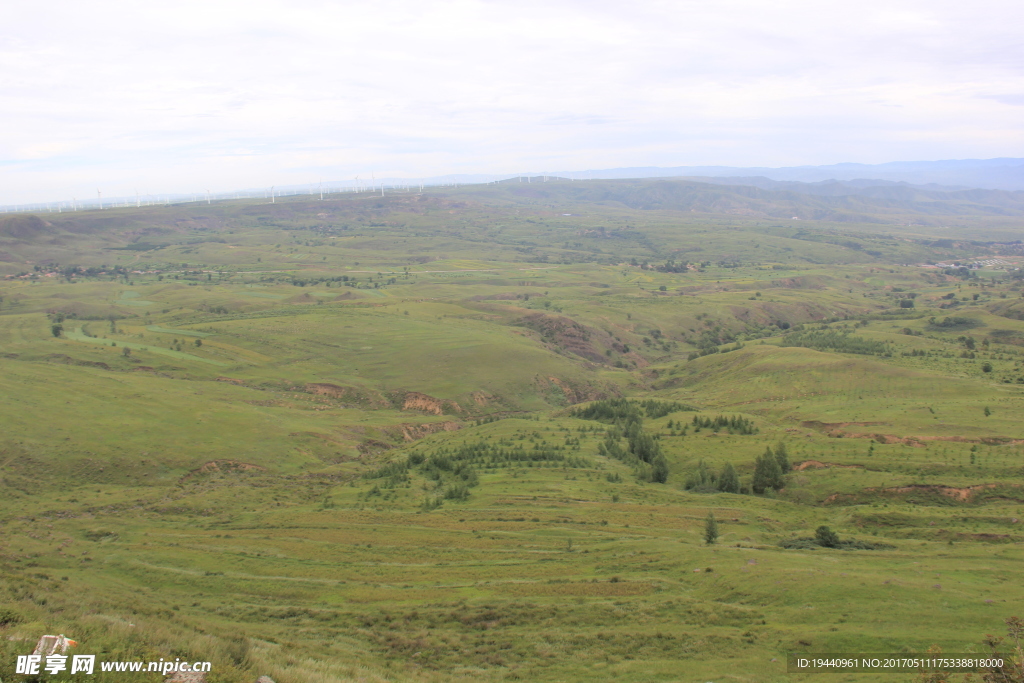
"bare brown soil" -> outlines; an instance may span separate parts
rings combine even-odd
[[[452,411],[462,413],[463,409],[456,401],[439,399],[428,395],[417,392],[407,392],[404,396],[402,403],[402,410],[415,410],[429,413],[437,415],[441,415]]]
[[[381,431],[393,438],[400,438],[404,441],[408,442],[420,439],[431,434],[443,431],[446,432],[456,431],[463,428],[463,423],[452,421],[446,421],[444,422],[424,423],[420,424],[406,423],[390,427],[382,428]]]
[[[1000,484],[990,483],[988,484],[981,484],[965,487],[955,487],[936,485],[915,484],[895,487],[877,488],[865,488],[862,493],[876,493],[892,495],[903,495],[915,493],[935,493],[957,501],[967,503],[971,501],[979,492],[996,488]],[[853,500],[857,498],[857,494],[843,494],[837,493],[831,495],[824,500],[825,504],[843,500]]]
[[[310,383],[305,385],[305,391],[308,393],[327,396],[335,398],[344,398],[347,392],[347,388],[337,385],[326,383]]]
[[[803,471],[809,469],[839,468],[848,469],[863,469],[863,465],[843,465],[831,463],[825,463],[814,460],[808,460],[799,463],[793,466],[793,471]]]
[[[600,339],[606,347],[615,348],[621,353],[627,351],[622,344],[614,341],[611,337],[602,331],[583,325],[564,316],[554,316],[541,313],[535,313],[523,317],[518,321],[519,325],[531,329],[540,334],[542,341],[553,345],[562,350],[596,363],[604,364],[608,362],[608,357],[593,343]]]
[[[572,405],[583,402],[605,399],[609,397],[610,393],[604,389],[587,384],[550,376],[539,376],[534,380],[539,392],[544,392],[553,389],[561,392],[567,404]]]
[[[266,467],[234,460],[217,460],[208,462],[184,475],[181,479],[186,479],[190,477],[203,474],[252,471],[266,471]]]
[[[882,422],[848,422],[826,423],[818,421],[802,421],[800,427],[829,431],[854,426],[872,426],[887,425],[890,423]]]

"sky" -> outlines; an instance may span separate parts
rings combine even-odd
[[[412,178],[457,173],[511,173],[641,166],[783,166],[927,159],[1024,157],[1024,3],[1008,0],[861,0],[857,3],[775,0],[630,0],[466,0],[357,2],[192,0],[163,3],[53,0],[47,3],[6,3],[0,29],[0,204],[105,196],[236,189],[351,180],[355,175]]]

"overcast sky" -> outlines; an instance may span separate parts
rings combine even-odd
[[[0,204],[119,194],[202,191],[351,179],[355,174],[398,177],[644,166],[724,164],[777,166],[905,160],[1024,156],[1024,4],[1018,0],[928,1],[644,0],[391,1],[357,2],[189,0],[161,3],[77,0],[5,4],[0,36]]]

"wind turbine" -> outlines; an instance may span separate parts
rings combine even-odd
[[[272,186],[271,189],[271,195],[272,203],[276,203],[275,199],[275,195],[274,192],[275,186]]]
[[[321,178],[319,185],[320,200],[322,201],[323,199],[323,191],[322,180]]]
[[[101,193],[99,189],[97,189],[97,193],[98,197],[100,211],[101,210],[103,209],[102,197]]]
[[[141,205],[139,195],[137,188],[135,189],[136,197],[136,205],[138,209]]]
[[[207,187],[206,191],[208,204],[209,206],[211,202],[210,195],[210,190]]]

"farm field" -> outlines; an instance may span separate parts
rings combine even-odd
[[[210,683],[250,681],[267,674],[275,681],[798,681],[786,668],[790,653],[986,653],[985,634],[1003,634],[1024,599],[1024,291],[1019,218],[970,214],[783,220],[773,216],[681,209],[659,183],[596,181],[585,190],[565,182],[526,191],[512,183],[377,196],[343,194],[81,212],[0,217],[0,681],[17,681],[13,663],[42,633],[64,633],[103,658],[211,660]],[[126,680],[123,674],[99,673],[66,680]],[[876,674],[842,674],[829,680],[878,681]],[[820,545],[824,525],[847,544]],[[716,520],[718,537],[707,543],[708,515]]]

